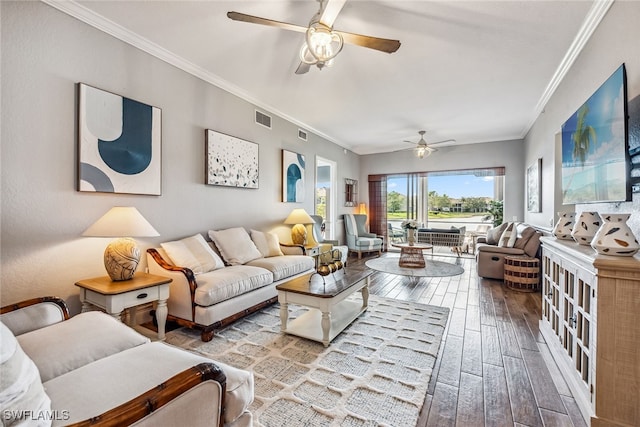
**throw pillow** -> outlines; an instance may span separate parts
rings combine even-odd
[[[0,321],[0,341],[2,345],[0,349],[0,406],[2,410],[2,425],[28,425],[40,426],[51,425],[51,421],[46,418],[47,413],[51,413],[51,401],[44,390],[38,369],[35,364],[22,349],[12,332]],[[10,414],[31,413],[31,419],[27,418],[13,419]]]
[[[522,232],[520,237],[518,237],[514,245],[514,248],[523,249],[524,249],[526,245],[529,240],[535,233],[535,229],[532,227],[526,227]]]
[[[262,257],[262,253],[258,249],[244,228],[237,227],[218,231],[209,230],[209,236],[215,243],[225,261],[231,265],[240,265],[245,263]]]
[[[258,230],[250,230],[251,238],[254,243],[263,256],[264,257],[282,256],[283,254],[280,248],[279,240],[277,235],[273,233],[257,231]]]
[[[177,241],[161,243],[161,245],[173,263],[174,265],[191,269],[194,274],[200,274],[224,267],[224,263],[221,258],[217,255],[205,240],[201,234],[196,235]]]
[[[510,248],[514,246],[517,236],[515,224],[516,223],[510,222],[505,229],[502,234],[499,240],[498,246],[503,247],[508,247]]]
[[[486,243],[492,245],[497,245],[501,236],[504,231],[504,230],[508,225],[508,223],[504,223],[488,230],[486,236]]]

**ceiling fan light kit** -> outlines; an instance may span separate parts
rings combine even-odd
[[[321,69],[325,66],[330,66],[334,57],[341,51],[344,43],[342,36],[338,33],[333,31],[328,27],[319,22],[312,22],[306,32],[306,42],[302,47],[300,54],[301,61],[310,65],[316,65]]]

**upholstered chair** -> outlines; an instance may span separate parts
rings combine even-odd
[[[345,233],[349,252],[354,252],[358,254],[358,258],[361,259],[363,252],[378,252],[380,256],[382,249],[383,240],[377,237],[376,234],[368,232],[366,226],[367,216],[363,214],[344,214]]]

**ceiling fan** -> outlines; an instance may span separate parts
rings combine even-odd
[[[316,65],[319,69],[332,64],[334,58],[342,49],[344,43],[361,46],[388,53],[392,53],[398,50],[401,43],[397,40],[386,39],[333,30],[333,23],[347,0],[319,0],[319,10],[311,19],[307,27],[297,25],[254,16],[232,11],[227,13],[228,19],[276,27],[287,30],[305,33],[305,42],[301,48],[299,55],[301,62],[296,70],[296,74],[302,74],[307,73],[311,65]]]
[[[420,139],[417,143],[412,141],[403,141],[409,143],[416,145],[412,149],[417,157],[421,159],[430,155],[437,150],[431,146],[444,143],[451,142],[455,142],[455,139],[449,139],[431,143],[428,145],[424,138],[426,131],[422,130],[417,133],[420,135]]]

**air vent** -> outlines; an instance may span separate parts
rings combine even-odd
[[[307,132],[301,129],[298,129],[298,138],[304,141],[307,141]]]
[[[255,113],[255,122],[269,129],[271,129],[271,117],[267,115],[256,110]]]

